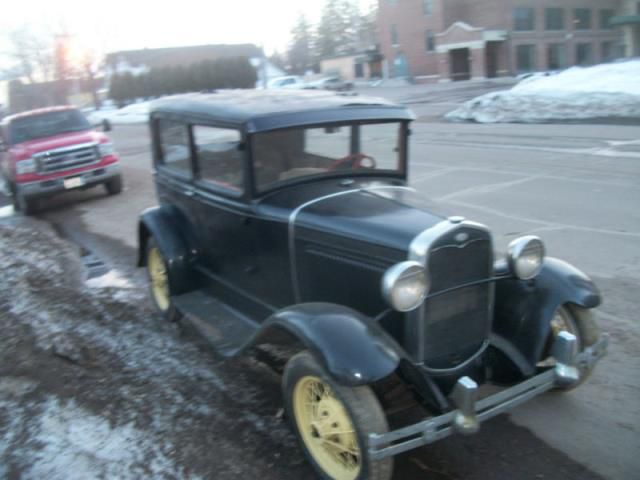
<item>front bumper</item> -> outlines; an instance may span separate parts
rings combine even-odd
[[[16,189],[17,193],[28,198],[33,198],[47,196],[66,191],[88,188],[105,182],[121,174],[121,170],[119,162],[108,165],[88,170],[73,174],[52,179],[36,181],[25,183],[16,183]],[[78,177],[82,177],[82,184],[73,188],[65,188],[64,180]]]
[[[497,415],[505,412],[555,387],[568,387],[580,380],[579,368],[591,367],[607,353],[608,337],[605,333],[597,342],[577,355],[572,354],[576,340],[574,336],[564,331],[557,338],[552,352],[556,362],[555,366],[521,383],[484,398],[477,400],[477,384],[467,376],[459,379],[452,393],[452,400],[457,409],[439,416],[430,418],[415,424],[383,434],[370,434],[369,439],[369,454],[372,459],[377,460],[404,452],[442,439],[454,433],[470,434],[478,431],[480,423]]]

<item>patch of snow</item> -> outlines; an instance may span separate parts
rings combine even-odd
[[[106,287],[124,288],[129,289],[134,287],[129,280],[125,278],[118,272],[114,270],[110,270],[110,271],[103,275],[96,277],[88,279],[86,283],[89,287],[94,288],[108,288]]]
[[[458,121],[470,120],[482,123],[509,122],[542,122],[556,120],[581,120],[593,118],[640,118],[640,60],[598,65],[591,67],[574,67],[555,75],[530,77],[507,91],[493,92],[474,98],[446,115],[447,119]]]
[[[109,421],[90,412],[76,405],[74,401],[62,402],[54,397],[50,397],[40,405],[39,415],[27,417],[27,427],[39,447],[29,449],[23,457],[29,464],[23,472],[23,478],[62,480],[83,480],[93,478],[116,478],[123,479],[181,477],[181,469],[165,455],[160,446],[164,442],[159,442],[140,431],[131,423],[113,427]]]
[[[132,104],[120,109],[114,109],[109,107],[103,108],[99,110],[95,110],[88,114],[89,121],[93,124],[97,124],[106,119],[115,125],[122,124],[134,124],[147,123],[149,118],[149,106],[150,102],[145,101]]]

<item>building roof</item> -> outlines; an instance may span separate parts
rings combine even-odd
[[[177,95],[156,100],[151,105],[151,115],[161,112],[195,118],[230,125],[244,126],[249,132],[253,132],[298,126],[345,121],[370,120],[413,120],[414,116],[406,107],[392,103],[382,98],[340,95],[332,92],[309,90],[222,90],[214,93]]]
[[[252,44],[220,44],[216,45],[203,45],[180,47],[145,49],[111,52],[106,57],[106,64],[115,67],[121,60],[132,66],[145,66],[149,68],[156,68],[182,66],[186,66],[207,60],[232,57],[260,57],[264,54],[260,48]]]

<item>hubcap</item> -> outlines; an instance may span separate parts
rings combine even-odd
[[[293,407],[296,424],[306,447],[318,465],[331,477],[337,480],[354,480],[360,472],[362,456],[353,424],[343,404],[334,394],[328,385],[318,378],[311,376],[306,376],[299,380],[294,389],[293,396]]]
[[[157,247],[150,248],[148,259],[148,267],[151,284],[151,289],[156,303],[160,310],[165,311],[169,308],[169,288],[167,272],[165,263]]]

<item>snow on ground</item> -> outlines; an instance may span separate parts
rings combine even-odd
[[[278,378],[265,366],[251,358],[223,362],[211,349],[176,325],[167,323],[154,315],[147,300],[146,285],[126,285],[111,278],[87,287],[76,247],[57,237],[48,224],[16,216],[12,221],[0,221],[0,417],[0,478],[87,480],[104,478],[133,479],[262,478],[266,480],[286,477],[288,473],[301,479],[307,471],[289,430],[277,413],[280,407]]]
[[[484,123],[511,122],[540,122],[560,120],[581,120],[593,118],[617,118],[621,119],[640,118],[640,59],[622,62],[598,65],[591,67],[574,67],[555,75],[541,76],[534,76],[521,82],[509,90],[489,93],[472,99],[446,115],[447,119],[457,121],[469,120]]]
[[[90,123],[97,124],[105,118],[115,125],[122,124],[132,124],[147,123],[149,116],[149,106],[150,102],[143,102],[135,103],[119,109],[109,107],[98,110],[94,110],[87,114]]]

